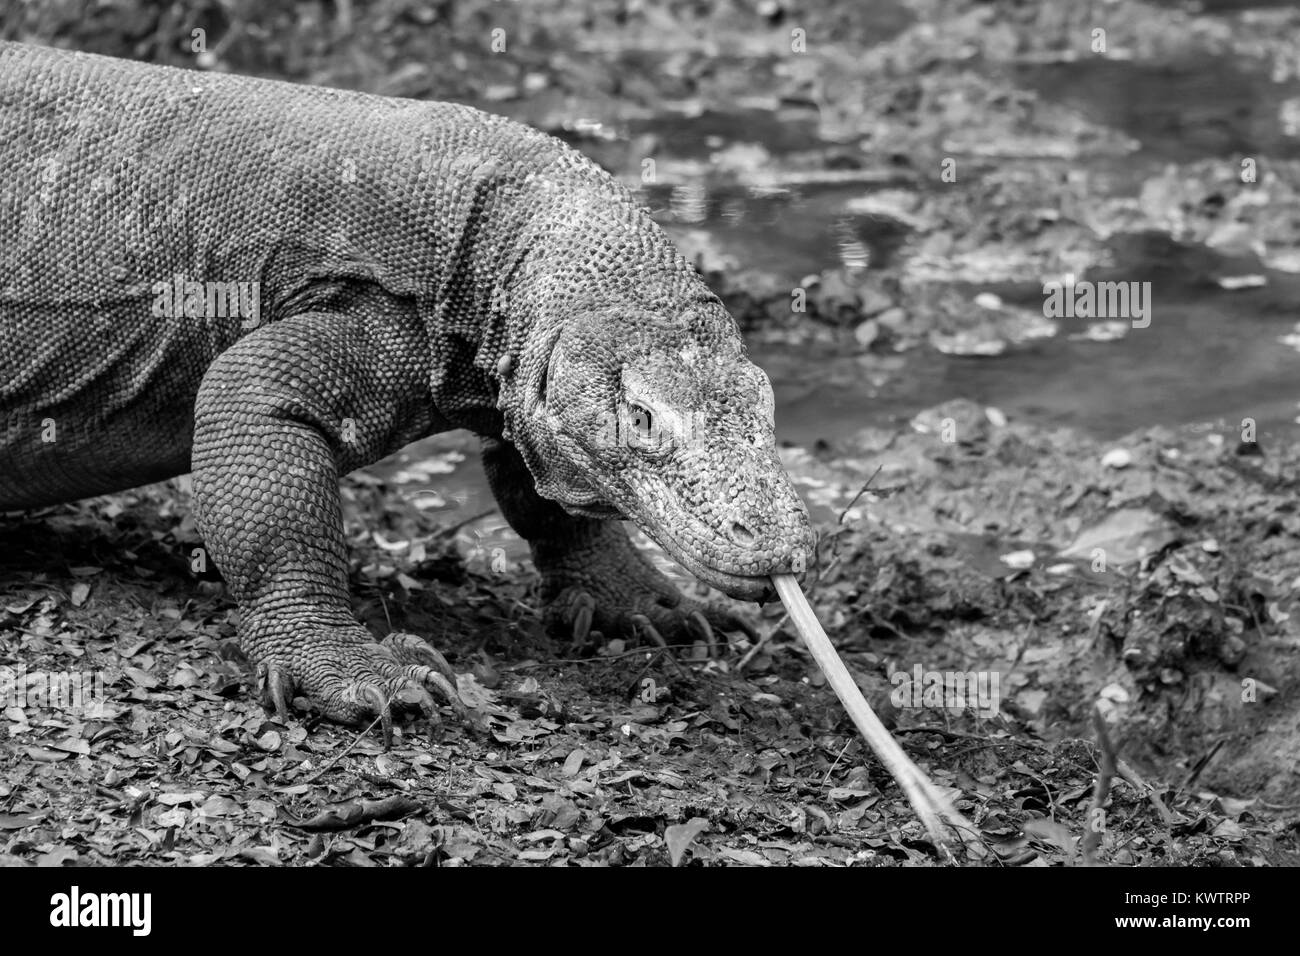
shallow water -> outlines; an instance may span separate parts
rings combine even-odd
[[[1126,279],[1155,279],[1150,328],[1130,330],[1120,342],[1093,342],[1074,337],[1084,323],[1064,319],[1061,333],[994,357],[951,356],[922,348],[896,358],[827,354],[826,350],[752,347],[751,355],[770,373],[777,395],[779,437],[800,445],[846,437],[863,426],[897,424],[925,408],[953,398],[965,398],[997,407],[1013,418],[1074,427],[1101,438],[1114,438],[1154,424],[1220,423],[1225,431],[1236,429],[1244,417],[1254,418],[1264,435],[1277,428],[1289,435],[1300,409],[1300,354],[1278,342],[1300,320],[1300,276],[1271,272],[1267,287],[1229,292],[1208,286],[1193,273],[1175,282],[1153,257],[1142,258],[1143,245],[1164,245],[1157,237],[1154,242],[1130,241],[1133,266],[1125,268]],[[1041,288],[999,289],[1004,301],[1035,309],[1042,301]]]
[[[1258,423],[1262,442],[1291,439],[1300,409],[1300,351],[1280,342],[1300,322],[1300,275],[1262,269],[1255,260],[1229,261],[1203,248],[1183,247],[1160,235],[1129,235],[1111,241],[1115,269],[1088,278],[1151,281],[1155,291],[1150,325],[1109,343],[1084,340],[1066,319],[1059,334],[988,357],[951,356],[923,347],[896,355],[851,355],[823,345],[751,344],[751,355],[771,375],[777,395],[779,440],[805,446],[841,439],[866,426],[896,427],[920,410],[959,397],[998,407],[1011,417],[1076,428],[1107,439],[1156,424],[1211,423],[1226,434],[1251,417]],[[657,219],[676,236],[704,233],[711,248],[736,263],[792,282],[835,266],[883,268],[893,263],[908,235],[907,227],[892,219],[855,214],[850,201],[901,181],[886,157],[869,169],[854,148],[817,139],[815,112],[788,102],[771,109],[747,108],[638,118],[611,132],[572,141],[624,179],[635,180],[636,143],[650,140],[665,175],[641,193]],[[1140,141],[1140,152],[1124,159],[1081,160],[1137,183],[1166,164],[1216,156],[1300,157],[1300,137],[1282,128],[1277,108],[1283,99],[1300,95],[1300,82],[1277,84],[1251,67],[1205,57],[1156,65],[1094,58],[1068,63],[977,66],[1011,75],[1018,84]],[[451,510],[466,515],[493,506],[470,445],[469,458],[437,485]],[[969,295],[992,291],[1009,304],[1037,311],[1044,301],[1041,285],[1007,285],[970,286]],[[1213,275],[1262,273],[1267,285],[1226,292],[1213,283]],[[801,158],[820,150],[830,158],[831,176],[800,176]],[[407,452],[416,456],[462,441],[441,437]],[[792,174],[756,185],[755,173],[769,167]],[[1220,9],[1270,4],[1216,2],[1202,7]]]
[[[1066,322],[1058,335],[988,357],[945,355],[923,347],[898,356],[836,354],[825,346],[751,343],[751,355],[770,373],[778,396],[778,437],[800,445],[841,438],[866,425],[891,425],[921,409],[959,396],[998,406],[1009,414],[1111,437],[1154,424],[1233,423],[1252,416],[1263,429],[1289,427],[1300,411],[1300,352],[1280,343],[1300,319],[1300,275],[1262,268],[1251,256],[1233,261],[1201,247],[1183,247],[1160,235],[1127,235],[1111,240],[1113,270],[1089,273],[1088,278],[1152,282],[1152,326],[1111,342],[1080,341],[1083,321]],[[696,116],[662,115],[629,123],[620,140],[574,141],[618,174],[635,181],[626,143],[649,136],[669,182],[642,188],[646,203],[669,232],[697,247],[702,233],[709,249],[740,268],[758,270],[790,284],[834,266],[880,269],[892,265],[909,234],[906,226],[886,217],[856,214],[851,202],[876,190],[913,181],[891,177],[887,158],[874,168],[853,168],[872,158],[817,138],[815,112],[788,104],[769,110],[705,111]],[[1262,69],[1208,56],[1159,64],[1099,58],[1063,63],[1011,65],[982,64],[979,69],[1011,76],[1017,84],[1141,142],[1133,156],[1075,160],[1133,188],[1168,164],[1216,156],[1300,157],[1300,136],[1284,130],[1277,111],[1283,99],[1300,96],[1300,82],[1273,83]],[[994,291],[1006,302],[1036,311],[1043,306],[1042,286],[970,285],[969,294]],[[847,161],[830,163],[835,181],[805,181],[795,158],[818,151]],[[1227,292],[1213,282],[1216,275],[1262,274],[1266,286]],[[1264,3],[1218,2],[1215,10],[1268,6]],[[754,185],[767,169],[784,170],[771,185]]]

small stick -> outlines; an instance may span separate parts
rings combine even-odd
[[[798,632],[857,727],[873,751],[900,785],[914,810],[935,842],[944,847],[948,841],[941,823],[946,822],[953,828],[970,853],[982,857],[984,852],[976,837],[977,831],[956,809],[947,798],[909,758],[872,710],[822,628],[793,574],[773,574],[771,579]]]
[[[1116,764],[1118,776],[1129,783],[1146,796],[1158,812],[1165,824],[1171,826],[1178,823],[1179,819],[1166,807],[1153,786],[1146,782],[1137,771],[1121,759],[1117,759]]]
[[[736,669],[738,673],[743,671],[753,659],[770,641],[789,617],[788,613],[780,619],[766,635],[762,635],[754,645],[748,650],[737,664]]]
[[[1201,757],[1196,763],[1176,792],[1175,796],[1179,795],[1196,781],[1211,761],[1225,744],[1227,740],[1219,740],[1208,753]]]
[[[1098,773],[1095,779],[1090,808],[1087,814],[1081,846],[1082,866],[1096,866],[1096,852],[1101,843],[1104,817],[1104,805],[1109,795],[1112,780],[1116,773],[1117,756],[1100,709],[1093,707],[1092,720],[1102,757]]]
[[[838,524],[843,524],[844,520],[848,513],[868,489],[871,483],[880,472],[883,466],[878,466],[876,470],[868,478],[857,493],[844,508],[838,519]]]
[[[357,734],[349,745],[337,754],[317,772],[302,783],[309,785],[313,784],[319,780],[359,745],[359,744],[382,720],[385,712],[381,711],[372,722]],[[385,709],[389,702],[385,701]]]

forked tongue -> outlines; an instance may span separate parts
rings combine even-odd
[[[902,788],[915,812],[937,845],[947,848],[951,833],[955,833],[967,850],[978,858],[986,855],[976,829],[955,808],[947,797],[904,752],[870,707],[819,623],[793,573],[771,574],[772,582],[799,634],[857,727],[871,748]]]

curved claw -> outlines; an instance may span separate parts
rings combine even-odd
[[[742,631],[752,643],[760,640],[761,636],[760,632],[751,622],[741,615],[737,614],[726,608],[710,605],[705,607],[705,613],[714,627],[720,629]]]
[[[639,636],[642,630],[652,643],[659,647],[664,648],[668,646],[667,642],[649,618],[643,613],[629,615],[628,620],[635,636]]]
[[[409,709],[416,709],[426,725],[430,743],[437,743],[437,732],[441,724],[436,703],[432,694],[421,685],[409,685],[398,691],[395,699]],[[431,684],[443,680],[440,674],[431,672],[426,676]],[[458,715],[464,717],[462,706],[458,711]],[[457,697],[454,703],[461,704]],[[439,686],[440,693],[446,691]]]
[[[422,686],[414,683],[408,683],[397,691],[393,698],[393,702],[401,705],[405,709],[418,711],[421,717],[428,717],[436,711],[436,703],[431,693]]]
[[[571,584],[550,598],[544,617],[548,630],[561,638],[568,634],[576,651],[598,640],[601,631],[618,633],[632,641],[663,648],[682,643],[704,643],[711,657],[720,658],[730,650],[726,631],[742,632],[752,641],[759,641],[759,632],[749,621],[720,605],[686,597],[664,582],[663,587],[638,588],[634,575],[629,587],[602,591],[600,581]]]
[[[716,658],[721,656],[720,650],[716,647],[714,630],[704,613],[698,609],[691,612],[686,618],[687,628],[700,640],[704,642],[710,656]]]
[[[394,632],[381,642],[403,666],[403,672],[411,685],[399,692],[399,699],[408,709],[415,708],[431,722],[431,732],[440,722],[435,701],[430,691],[436,692],[454,710],[461,721],[473,725],[469,709],[462,700],[456,687],[457,675],[443,654],[416,635]]]
[[[752,622],[745,618],[738,615],[731,614],[729,617],[732,625],[745,633],[752,643],[761,640],[762,635],[760,631]]]
[[[573,614],[572,639],[573,647],[581,647],[586,645],[591,633],[591,626],[594,618],[596,607],[595,599],[588,593],[584,591],[575,596],[571,606],[571,613]]]
[[[408,668],[408,676],[419,685],[415,688],[424,696],[417,703],[423,708],[427,699],[426,715],[436,715],[436,705],[432,696],[426,688],[432,685],[462,720],[469,719],[469,710],[463,702],[456,687],[439,671],[418,665]]]
[[[259,664],[257,671],[257,680],[261,694],[263,707],[268,713],[273,711],[280,722],[288,722],[294,693],[292,679],[286,671],[275,665]]]
[[[355,698],[368,704],[373,711],[380,717],[385,750],[392,748],[392,712],[388,701],[380,690],[372,684],[364,683],[354,687]]]
[[[456,679],[456,674],[444,655],[421,638],[412,634],[401,632],[394,632],[384,639],[382,644],[390,650],[399,663],[409,665],[417,665],[429,668],[439,673],[454,686]]]

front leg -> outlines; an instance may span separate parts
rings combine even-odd
[[[697,639],[714,645],[713,629],[738,629],[757,639],[757,632],[749,622],[726,607],[685,597],[633,544],[619,521],[574,516],[537,493],[533,479],[515,446],[503,440],[484,439],[483,462],[493,493],[509,525],[527,541],[540,574],[547,626],[554,631],[571,632],[576,642],[583,643],[593,629],[608,635],[643,636],[658,644],[687,643]]]
[[[241,609],[240,638],[244,650],[256,664],[264,703],[286,717],[293,696],[303,693],[330,718],[355,723],[379,714],[388,737],[393,709],[414,709],[434,718],[432,693],[444,698],[465,719],[469,718],[455,688],[455,675],[443,657],[414,635],[395,634],[380,643],[352,616],[337,478],[429,430],[429,413],[417,369],[406,369],[402,354],[418,354],[399,331],[363,310],[354,314],[311,313],[279,321],[249,334],[219,356],[206,371],[196,403],[192,462],[195,519],[213,558]]]

